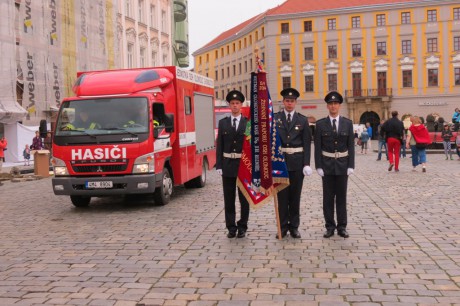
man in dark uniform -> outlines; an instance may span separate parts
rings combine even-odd
[[[316,122],[315,137],[314,136],[315,150],[315,164],[317,172],[322,178],[323,186],[323,212],[325,220],[326,231],[323,237],[328,238],[334,235],[335,228],[341,237],[348,238],[350,234],[346,231],[347,223],[347,215],[346,204],[348,176],[352,174],[354,170],[354,161],[355,157],[354,148],[354,137],[352,121],[338,114],[344,98],[337,92],[333,91],[325,96],[325,100],[329,112],[329,116]],[[334,208],[336,208],[337,214],[337,224],[334,219]]]
[[[311,139],[311,133],[307,118],[295,111],[296,102],[300,94],[296,89],[290,88],[286,88],[279,93],[283,98],[284,110],[275,114],[275,123],[277,126],[286,163],[289,174],[289,179],[290,185],[278,193],[279,205],[278,209],[279,213],[282,238],[287,235],[288,230],[293,238],[302,238],[298,229],[300,222],[300,199],[303,183],[304,175],[310,176],[312,172],[310,165]]]
[[[245,237],[249,215],[249,203],[238,188],[238,193],[241,209],[240,220],[235,223],[236,214],[235,212],[236,184],[239,166],[247,122],[247,119],[241,113],[242,104],[245,100],[244,94],[234,89],[227,94],[226,99],[229,104],[232,113],[231,116],[221,119],[218,124],[217,147],[217,157],[216,168],[218,173],[222,175],[225,210],[225,220],[228,231],[227,238],[234,238],[236,235],[239,239]]]

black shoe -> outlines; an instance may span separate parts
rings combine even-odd
[[[349,236],[348,232],[344,229],[340,230],[338,230],[338,235],[344,238],[348,238]]]
[[[238,238],[244,238],[246,234],[246,230],[238,230],[237,237]]]
[[[323,237],[325,238],[329,238],[333,236],[334,234],[334,229],[326,229],[328,230],[324,233]]]
[[[291,237],[294,238],[298,239],[301,238],[301,235],[299,231],[297,230],[299,229],[291,229],[290,232]]]
[[[236,236],[236,232],[230,231],[229,233],[228,231],[227,237],[230,238],[235,238]]]
[[[282,230],[281,233],[281,238],[284,238],[287,234],[287,230]],[[276,239],[279,239],[279,237],[277,233],[276,235]]]

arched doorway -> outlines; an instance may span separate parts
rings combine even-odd
[[[368,122],[369,122],[371,127],[372,127],[372,131],[373,135],[372,134],[372,139],[374,139],[377,134],[377,128],[380,123],[380,118],[378,114],[372,111],[363,113],[360,118],[360,124],[365,124]]]

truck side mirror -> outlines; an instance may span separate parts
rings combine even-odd
[[[174,132],[174,115],[172,114],[165,114],[164,121],[166,132],[168,132],[169,133]]]

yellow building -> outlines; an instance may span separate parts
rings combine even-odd
[[[288,0],[282,4],[259,15],[223,33],[193,54],[196,72],[215,79],[215,91],[217,99],[223,99],[228,91],[235,88],[243,92],[247,98],[250,90],[250,72],[255,70],[255,52],[263,59],[268,78],[271,96],[277,106],[281,107],[281,97],[279,93],[284,87],[295,87],[301,94],[296,110],[310,117],[320,118],[326,115],[323,98],[331,89],[341,92],[345,98],[341,113],[357,123],[371,122],[375,127],[381,119],[388,119],[391,110],[398,110],[400,114],[410,113],[425,117],[431,113],[437,113],[449,122],[455,108],[460,106],[460,1],[363,0],[359,1],[325,0]]]

